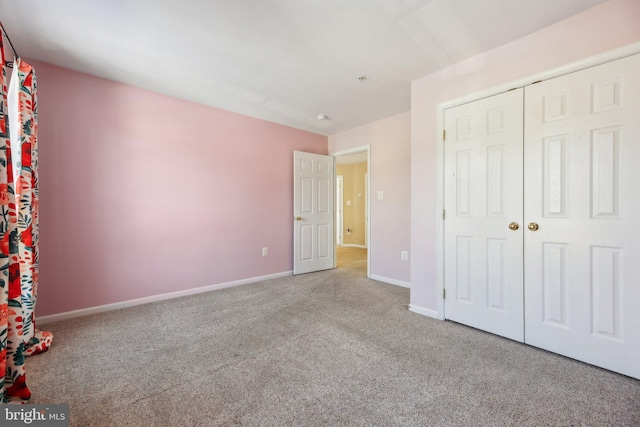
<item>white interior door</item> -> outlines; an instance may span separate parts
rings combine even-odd
[[[524,339],[523,310],[523,231],[522,227],[523,209],[523,138],[522,127],[523,89],[519,89],[446,110],[445,115],[445,229],[445,318],[519,341]]]
[[[334,268],[334,177],[334,158],[330,156],[294,151],[294,215],[293,219],[294,227],[294,274],[299,274]]]
[[[525,92],[525,222],[539,225],[538,231],[525,230],[525,335],[527,343],[640,379],[640,54],[529,86]]]

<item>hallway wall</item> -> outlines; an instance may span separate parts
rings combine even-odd
[[[343,200],[343,245],[349,245],[366,246],[366,189],[365,178],[367,171],[367,162],[363,163],[344,165],[337,165],[337,175],[341,175],[344,177]]]

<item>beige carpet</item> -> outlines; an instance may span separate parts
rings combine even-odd
[[[72,425],[129,426],[640,426],[640,381],[626,377],[456,324],[432,319],[408,312],[409,290],[366,279],[365,250],[341,248],[339,269],[268,281],[46,325],[56,336],[51,351],[28,360],[28,381],[34,395],[33,403],[70,403]]]
[[[364,276],[367,274],[367,249],[350,247],[337,246],[337,267],[340,268],[353,270]]]

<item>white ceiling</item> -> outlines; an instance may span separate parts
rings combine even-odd
[[[20,55],[154,91],[325,135],[329,135],[410,109],[410,82],[446,66],[519,38],[605,1],[601,0],[55,0],[0,1],[0,18]],[[317,114],[328,115],[328,120],[317,120]]]

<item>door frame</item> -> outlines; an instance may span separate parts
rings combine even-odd
[[[365,188],[370,190],[371,162],[371,144],[360,146],[345,150],[335,152],[331,152],[328,154],[336,159],[335,164],[337,165],[337,157],[364,152],[367,152],[367,170],[365,182]],[[371,278],[371,237],[370,204],[371,198],[367,196],[365,203],[365,221],[366,233],[365,240],[367,247],[367,278]],[[337,265],[337,249],[334,241],[334,269]],[[337,166],[336,168],[335,167],[337,177]],[[335,213],[334,215],[334,222],[335,220]]]
[[[342,231],[344,221],[343,216],[344,213],[342,208],[343,202],[344,184],[343,175],[338,175],[336,170],[336,177],[335,181],[336,187],[336,206],[335,204],[336,220],[335,230],[336,238],[335,244],[338,246],[342,246],[343,242],[343,235]]]
[[[636,54],[640,54],[640,41],[625,46],[573,62],[548,70],[515,80],[455,99],[438,104],[436,122],[436,136],[437,140],[436,167],[437,178],[436,185],[437,190],[436,197],[436,218],[440,218],[436,225],[436,264],[437,310],[434,317],[441,320],[445,320],[443,291],[444,293],[444,221],[443,217],[444,207],[444,141],[443,137],[444,131],[444,113],[447,109],[487,97],[499,94],[515,88],[525,87],[537,81],[550,79]]]

